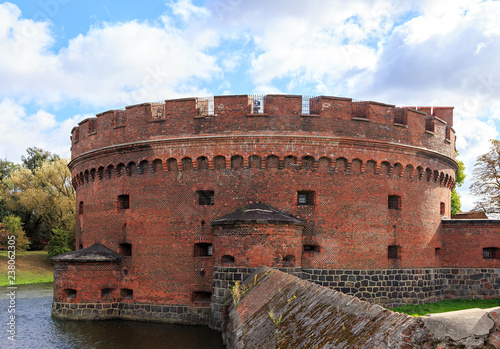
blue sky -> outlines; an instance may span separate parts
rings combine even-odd
[[[305,95],[330,95],[377,101],[396,105],[455,106],[455,129],[458,135],[457,147],[470,175],[476,157],[489,149],[488,139],[498,138],[500,114],[500,25],[500,2],[472,0],[355,0],[351,1],[295,0],[224,0],[112,1],[40,0],[0,2],[0,151],[0,157],[19,162],[27,147],[38,146],[69,158],[69,132],[81,120],[97,113],[138,103],[188,96],[204,96],[226,94],[281,93]],[[465,211],[473,208],[473,198],[469,194],[467,181],[460,190]]]

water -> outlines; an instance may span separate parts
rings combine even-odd
[[[67,321],[54,319],[50,316],[52,297],[52,283],[47,284],[27,285],[19,285],[16,291],[15,310],[16,341],[12,342],[8,338],[9,306],[8,291],[6,287],[0,287],[0,348],[36,349],[40,348],[47,349],[102,349],[122,348],[147,349],[161,348],[170,349],[223,349],[220,333],[203,326],[189,326],[114,320],[102,321]]]

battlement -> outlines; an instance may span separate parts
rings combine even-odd
[[[453,107],[397,107],[393,105],[370,101],[356,101],[350,98],[326,96],[309,97],[297,95],[271,95],[257,96],[243,95],[218,96],[206,98],[187,98],[168,100],[164,102],[138,104],[126,107],[122,110],[112,110],[97,114],[95,118],[89,118],[82,121],[72,131],[72,159],[87,152],[114,145],[155,140],[195,136],[262,134],[310,135],[332,137],[344,137],[370,139],[426,148],[443,154],[453,158],[455,151],[455,132],[453,128]]]

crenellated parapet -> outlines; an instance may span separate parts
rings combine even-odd
[[[453,128],[453,107],[402,107],[370,101],[355,101],[350,98],[344,98],[327,96],[307,97],[295,95],[267,95],[263,96],[234,95],[205,98],[185,98],[156,103],[148,103],[129,106],[122,110],[111,110],[82,121],[72,131],[72,158],[74,159],[86,153],[112,146],[127,144],[136,144],[140,146],[143,142],[191,137],[241,135],[310,135],[337,138],[353,138],[419,147],[453,158],[455,154],[455,132]]]

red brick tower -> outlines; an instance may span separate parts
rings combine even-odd
[[[72,132],[72,160],[70,165],[77,196],[77,256],[55,259],[54,315],[68,318],[121,317],[185,323],[209,323],[218,328],[223,296],[230,280],[239,280],[254,267],[264,264],[288,270],[305,278],[385,305],[443,296],[439,285],[426,278],[427,271],[443,266],[438,252],[442,249],[441,218],[450,215],[450,192],[453,187],[456,168],[452,108],[401,108],[374,102],[354,102],[350,99],[324,96],[311,98],[289,95],[270,95],[255,97],[244,96],[217,96],[212,99],[189,98],[127,107],[123,110],[112,110],[83,121]],[[422,278],[429,287],[405,293],[382,280],[394,270],[404,270],[410,280]],[[81,257],[94,252],[97,243],[108,249],[103,260],[93,259],[82,262]],[[71,306],[76,303],[89,310],[85,312]],[[378,280],[357,275],[379,275]]]

